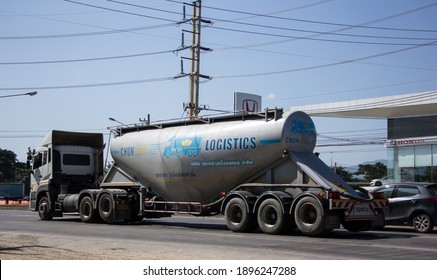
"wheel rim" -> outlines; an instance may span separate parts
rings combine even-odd
[[[235,224],[239,224],[242,220],[243,215],[242,210],[238,205],[232,205],[230,209],[230,221]]]
[[[100,206],[100,210],[101,208],[102,212],[107,213],[109,212],[111,208],[110,204],[111,204],[108,198],[103,198],[105,199],[102,199]]]
[[[314,224],[316,222],[317,218],[317,211],[315,207],[311,204],[307,203],[308,204],[305,204],[301,207],[300,216],[301,221],[305,224],[310,225]]]
[[[427,216],[425,215],[418,215],[414,220],[414,226],[417,230],[421,231],[425,231],[429,228],[430,222]]]
[[[84,203],[81,208],[82,215],[86,218],[89,218],[91,214],[91,208],[89,204],[90,203]]]
[[[47,212],[48,206],[47,202],[45,201],[44,201],[40,203],[39,207],[39,211],[40,213],[44,213]]]
[[[276,210],[275,208],[270,206],[267,206],[263,209],[262,214],[263,222],[266,226],[271,227],[273,227],[276,223],[278,219],[278,215]]]

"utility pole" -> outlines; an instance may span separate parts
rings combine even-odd
[[[191,20],[185,20],[185,6],[184,9],[184,19],[178,23],[183,23],[191,21],[192,25],[192,41],[189,47],[184,46],[184,42],[182,42],[182,46],[177,51],[182,50],[190,48],[191,52],[191,58],[181,57],[184,59],[189,59],[191,62],[191,68],[189,74],[184,74],[183,68],[183,64],[181,61],[181,74],[174,78],[189,76],[189,100],[185,110],[188,110],[188,115],[191,120],[197,117],[199,112],[199,78],[212,79],[208,76],[200,74],[200,51],[212,51],[211,49],[202,47],[200,43],[201,27],[202,23],[212,24],[212,22],[201,18],[201,0],[196,0],[198,1],[193,1],[192,6],[193,7]],[[190,32],[191,31],[182,30],[186,32]]]
[[[198,2],[193,2],[192,30],[191,60],[190,84],[189,87],[189,97],[188,114],[191,119],[198,116],[199,98],[199,85],[200,63],[200,43],[201,21],[201,0],[196,1]]]

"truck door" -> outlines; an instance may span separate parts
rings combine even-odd
[[[41,148],[33,157],[33,169],[32,176],[33,181],[40,185],[42,181],[48,180],[50,178],[51,172],[51,165],[50,167],[51,160],[51,156],[50,149],[48,148]]]

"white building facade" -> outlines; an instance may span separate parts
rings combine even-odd
[[[292,107],[291,110],[300,110],[305,112],[312,116],[325,117],[364,118],[373,119],[387,119],[387,139],[384,144],[387,149],[387,179],[396,182],[437,182],[437,91],[409,94],[386,97],[348,101],[305,106]]]

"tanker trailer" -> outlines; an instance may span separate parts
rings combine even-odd
[[[281,110],[276,109],[257,114],[242,114],[210,118],[204,117],[193,120],[147,123],[111,128],[115,135],[109,147],[114,163],[96,189],[83,189],[68,201],[75,203],[75,207],[84,222],[93,222],[100,219],[109,222],[120,221],[137,222],[144,218],[157,218],[182,213],[201,216],[223,214],[227,225],[232,231],[241,232],[253,231],[259,227],[264,233],[277,234],[296,228],[307,235],[317,235],[342,226],[351,231],[367,230],[374,226],[382,226],[384,220],[382,208],[386,207],[387,200],[373,197],[365,190],[352,188],[338,176],[315,155],[316,133],[314,124],[309,116],[302,112],[285,113]]]
[[[167,123],[151,126],[118,127],[117,135],[111,144],[110,150],[115,163],[102,184],[102,189],[122,185],[140,189],[138,200],[142,202],[136,210],[140,216],[152,217],[183,212],[196,215],[224,214],[228,227],[234,231],[250,231],[260,227],[263,232],[276,234],[295,227],[308,235],[316,235],[343,225],[352,231],[366,230],[383,222],[381,207],[386,203],[371,198],[365,190],[356,190],[341,179],[313,153],[316,142],[316,130],[311,118],[303,112],[285,113],[278,109],[259,114],[208,118],[184,122]]]

